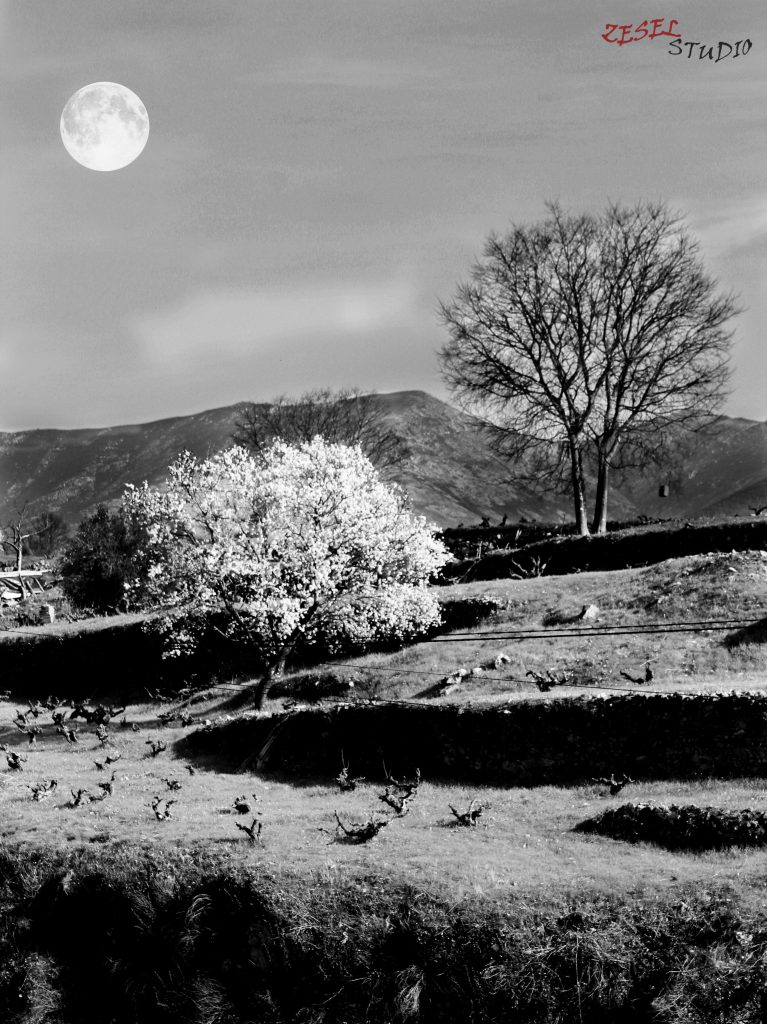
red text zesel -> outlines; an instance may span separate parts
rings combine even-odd
[[[667,29],[662,28],[666,20],[665,18],[656,18],[651,20],[645,20],[636,26],[626,25],[606,24],[602,38],[609,43],[614,43],[620,46],[647,38],[654,39],[663,36],[668,37],[679,38],[681,34],[672,30],[678,25],[678,20],[674,19],[669,20]],[[620,33],[616,38],[615,33]]]

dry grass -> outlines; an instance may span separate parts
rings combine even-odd
[[[354,681],[356,690],[390,699],[424,698],[424,691],[448,674],[491,662],[502,651],[511,659],[501,670],[487,670],[483,675],[467,679],[457,691],[439,702],[469,703],[536,697],[539,693],[527,671],[574,672],[583,685],[600,692],[633,686],[620,675],[621,671],[640,678],[649,659],[654,675],[651,690],[762,689],[767,665],[767,643],[748,637],[728,647],[724,640],[737,636],[738,630],[643,635],[589,636],[589,624],[575,622],[584,605],[595,604],[601,612],[595,626],[639,627],[652,623],[695,621],[725,618],[767,619],[767,559],[764,552],[737,552],[679,558],[649,567],[606,572],[460,584],[438,589],[450,600],[489,598],[501,606],[497,614],[474,630],[466,631],[476,638],[460,643],[419,643],[393,654],[374,654],[336,664],[336,670]],[[488,638],[499,632],[518,629],[551,631],[551,637],[521,641]],[[583,686],[555,688],[554,697],[585,692]],[[568,625],[584,630],[580,637],[556,637]]]
[[[627,799],[767,809],[767,794],[763,780],[633,785],[611,798],[600,787],[515,789],[481,788],[423,783],[409,815],[392,823],[370,844],[356,847],[333,842],[321,829],[332,830],[336,809],[344,820],[360,821],[384,806],[376,797],[383,787],[364,782],[351,794],[324,783],[294,784],[221,771],[211,762],[197,764],[194,776],[172,754],[172,746],[185,730],[160,726],[150,705],[128,708],[128,719],[141,725],[140,733],[113,727],[110,749],[123,755],[115,767],[115,795],[74,809],[66,806],[72,789],[100,793],[97,784],[110,776],[93,765],[104,757],[91,726],[81,726],[79,744],[70,746],[47,725],[39,742],[28,749],[10,723],[14,711],[8,704],[0,706],[2,737],[29,755],[23,772],[4,771],[0,779],[0,839],[23,846],[61,848],[107,843],[110,847],[181,848],[191,852],[216,849],[236,861],[274,870],[289,869],[306,880],[373,873],[450,895],[451,899],[474,895],[496,897],[513,889],[518,893],[588,889],[610,893],[730,880],[749,888],[764,876],[767,853],[738,851],[694,856],[580,836],[570,830],[578,822]],[[231,805],[236,796],[255,794],[263,823],[262,846],[251,846],[235,826],[235,821],[250,823],[251,815],[238,816]],[[490,806],[474,829],[454,825],[448,804],[464,809],[473,797]],[[56,794],[40,802],[32,801],[29,785],[50,777],[59,780]],[[175,799],[170,820],[157,822],[149,803],[155,795]],[[148,738],[167,742],[167,751],[154,758],[146,757]],[[163,778],[179,780],[182,789],[170,793]],[[200,718],[215,709],[203,708]]]
[[[143,612],[133,612],[110,615],[86,615],[82,613],[76,613],[78,617],[59,617],[54,623],[41,626],[31,624],[16,628],[11,611],[7,611],[3,619],[0,619],[0,639],[4,639],[3,632],[11,639],[14,634],[29,635],[48,635],[63,636],[93,632],[145,621],[149,616]],[[51,603],[60,592],[57,587],[52,598],[49,591],[38,604]],[[32,607],[36,606],[34,601]]]
[[[738,631],[722,632],[603,636],[589,635],[589,626],[575,622],[584,605],[596,604],[601,612],[595,626],[639,627],[648,624],[730,617],[767,620],[767,552],[758,551],[690,556],[642,568],[517,580],[500,580],[436,587],[443,599],[454,601],[488,598],[500,606],[497,614],[469,633],[476,638],[462,643],[419,643],[396,652],[342,659],[294,673],[295,678],[315,678],[328,670],[354,681],[356,692],[391,699],[424,699],[425,691],[450,673],[490,662],[502,651],[511,659],[502,669],[469,679],[444,702],[483,702],[536,697],[539,693],[527,671],[573,672],[582,686],[557,688],[554,697],[584,692],[583,686],[600,689],[632,686],[619,673],[640,677],[649,659],[654,673],[652,689],[715,690],[725,688],[762,688],[767,667],[767,624],[760,635],[738,637]],[[99,618],[26,629],[25,633],[62,636],[107,630],[143,620],[144,616],[136,614]],[[493,633],[520,629],[550,631],[551,637],[522,641],[489,639]],[[556,634],[576,624],[583,636],[562,638]]]

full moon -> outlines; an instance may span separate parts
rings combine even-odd
[[[99,171],[119,170],[134,161],[144,149],[149,133],[149,121],[146,109],[139,97],[129,89],[117,83],[99,82],[82,87],[68,100],[61,115],[60,128],[63,143],[70,155],[84,167]]]

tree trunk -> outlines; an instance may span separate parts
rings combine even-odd
[[[275,659],[269,666],[260,679],[254,691],[254,709],[261,710],[273,682],[283,674],[287,659],[295,646],[296,638],[291,638],[283,647]]]
[[[307,612],[299,626],[295,629],[278,653],[257,684],[254,693],[254,710],[261,710],[269,690],[273,682],[283,674],[287,660],[294,650],[299,638],[305,631],[308,624],[315,616],[320,608],[321,603],[317,598]]]
[[[589,536],[589,529],[585,501],[585,492],[581,454],[575,442],[571,440],[570,444],[571,470],[571,477],[574,505],[576,524],[578,532],[581,536]]]
[[[598,475],[594,514],[592,528],[595,534],[605,534],[607,530],[607,502],[609,486],[608,482],[609,472],[609,460],[600,453],[598,463]]]

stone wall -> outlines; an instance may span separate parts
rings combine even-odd
[[[277,716],[240,720],[189,735],[187,753],[214,753],[236,768],[249,758],[252,769],[268,737],[271,741],[264,763],[264,770],[296,776],[335,776],[341,768],[341,753],[355,774],[381,777],[383,761],[393,774],[410,772],[419,767],[425,779],[449,779],[504,785],[573,784],[615,772],[627,773],[637,780],[675,778],[767,776],[767,693],[735,692],[709,695],[650,695],[592,696],[515,703],[502,708],[431,707],[399,704],[343,705],[330,710],[303,710]]]
[[[736,550],[758,550],[767,546],[767,519],[745,519],[687,527],[684,523],[674,522],[653,529],[623,532],[587,537],[552,537],[508,552],[502,551],[493,552],[479,559],[451,562],[442,571],[442,579],[484,580],[509,578],[511,573],[532,571],[537,564],[545,564],[545,575],[560,575],[583,571],[608,571],[647,565],[682,556]]]

